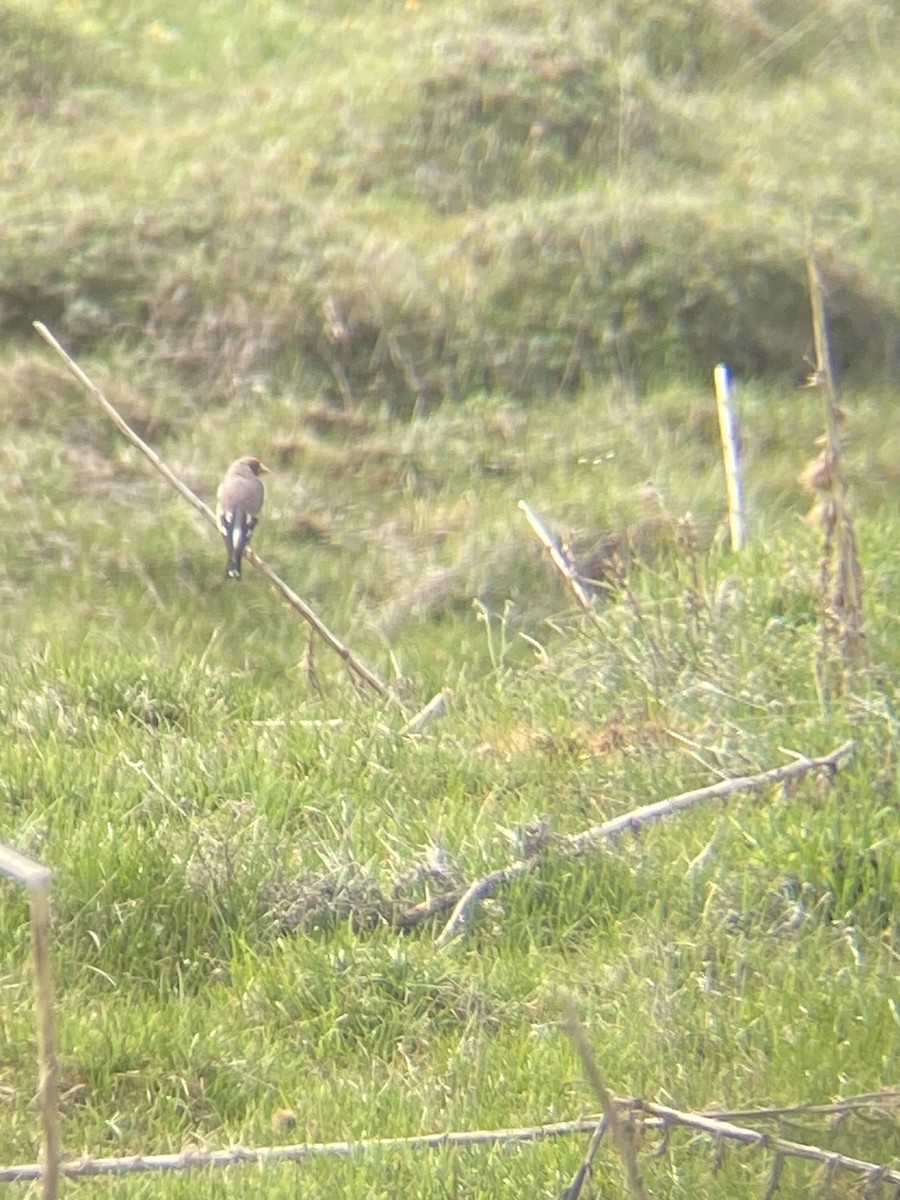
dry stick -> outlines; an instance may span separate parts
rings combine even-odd
[[[856,744],[850,738],[827,755],[817,758],[800,758],[787,765],[772,768],[754,776],[736,777],[642,807],[567,838],[566,843],[572,856],[577,856],[590,850],[596,845],[626,832],[637,832],[644,824],[712,799],[728,797],[736,792],[758,792],[771,786],[799,779],[809,772],[823,770],[833,774],[844,760],[852,756]]]
[[[418,926],[437,914],[443,913],[457,905],[464,892],[458,888],[446,893],[440,893],[430,896],[425,900],[404,910],[395,916],[392,921],[393,926],[401,930],[408,930]]]
[[[614,1142],[623,1160],[630,1193],[639,1200],[647,1200],[647,1195],[637,1158],[637,1154],[634,1142],[622,1119],[614,1098],[606,1086],[591,1050],[573,998],[568,992],[562,991],[560,996],[566,1016],[566,1029],[578,1053],[589,1082],[599,1099]]]
[[[121,1175],[159,1171],[169,1172],[206,1168],[230,1167],[244,1163],[300,1162],[319,1157],[348,1157],[369,1151],[412,1150],[439,1150],[449,1147],[469,1147],[531,1143],[566,1136],[593,1132],[597,1124],[596,1118],[514,1129],[449,1132],[392,1138],[251,1148],[239,1146],[217,1151],[190,1150],[175,1154],[86,1159],[62,1164],[61,1173],[68,1178]],[[40,1178],[42,1168],[35,1163],[0,1168],[0,1183],[21,1182]]]
[[[779,1190],[781,1177],[786,1159],[782,1154],[776,1154],[773,1160],[765,1192],[763,1196],[763,1200],[773,1200]]]
[[[252,549],[244,553],[257,568],[284,597],[293,608],[300,613],[354,674],[366,683],[383,698],[402,709],[404,705],[397,695],[352,654],[350,650],[326,627],[309,607]]]
[[[841,443],[839,427],[840,418],[830,350],[823,284],[816,259],[811,246],[807,254],[807,266],[816,361],[815,373],[812,380],[822,392],[825,424],[825,451],[826,473],[830,495],[830,510],[825,523],[826,535],[826,560],[823,564],[823,573],[828,571],[828,547],[836,535],[836,569],[833,574],[830,596],[822,595],[823,604],[829,605],[840,623],[842,650],[852,665],[859,665],[863,638],[862,593],[862,573],[853,522],[847,501],[846,490],[840,467]],[[827,637],[827,626],[823,624],[823,635]]]
[[[102,393],[41,322],[34,322],[34,328],[60,357],[77,380],[85,387],[104,410],[122,434],[147,457],[156,470],[220,533],[213,511],[179,479],[147,443],[136,434]],[[244,555],[269,581],[345,663],[348,668],[382,697],[402,707],[400,700],[383,682],[361,663],[321,621],[312,610],[249,546]]]
[[[900,1108],[900,1089],[886,1089],[879,1092],[861,1094],[828,1104],[806,1104],[762,1109],[728,1110],[706,1111],[704,1115],[726,1121],[757,1121],[793,1118],[825,1116],[843,1116],[866,1109],[889,1109]]]
[[[6,846],[0,846],[0,871],[27,888],[30,901],[38,1038],[38,1092],[43,1134],[43,1162],[35,1178],[42,1177],[42,1200],[57,1200],[62,1152],[58,1100],[58,1066],[55,1046],[52,973],[50,955],[50,887],[52,875],[49,869]]]
[[[604,1116],[598,1122],[590,1140],[588,1146],[570,1185],[562,1194],[564,1200],[578,1200],[582,1190],[590,1175],[595,1157],[598,1152],[608,1128],[608,1119]]]
[[[526,1144],[562,1137],[589,1133],[595,1136],[604,1119],[598,1115],[589,1115],[580,1119],[537,1126],[498,1130],[456,1131],[406,1137],[254,1148],[238,1147],[217,1151],[189,1150],[173,1155],[119,1157],[96,1159],[89,1158],[61,1164],[61,1174],[71,1178],[226,1167],[246,1162],[267,1163],[305,1160],[320,1157],[346,1157],[371,1151],[402,1149],[422,1150],[489,1145]],[[652,1115],[653,1105],[640,1099],[613,1097],[615,1105],[624,1112],[644,1115],[644,1128],[665,1131],[680,1124],[694,1127],[698,1117],[716,1122],[716,1137],[729,1137],[725,1123],[737,1114],[717,1111],[694,1114],[668,1108],[661,1110],[662,1116]],[[780,1109],[745,1110],[743,1114],[747,1119],[770,1119],[775,1116],[804,1112],[825,1116],[862,1108],[892,1106],[899,1094],[888,1091],[847,1098],[834,1104]],[[0,1167],[0,1183],[23,1182],[40,1178],[43,1170],[38,1163]],[[845,1158],[849,1171],[864,1167],[869,1175],[883,1170],[878,1165]],[[777,1149],[790,1158],[789,1143],[782,1143]],[[802,1158],[813,1147],[801,1144]],[[835,1170],[844,1164],[831,1162]],[[741,1129],[742,1136],[753,1132]]]
[[[545,525],[524,500],[519,500],[518,507],[522,510],[535,534],[549,553],[552,563],[560,573],[582,608],[590,614],[594,616],[594,607],[590,596],[581,583],[574,569],[561,552],[555,540]]]
[[[446,714],[450,695],[449,691],[443,690],[438,693],[418,712],[410,719],[402,731],[403,734],[419,734],[425,727]]]
[[[811,248],[807,251],[807,272],[810,295],[812,325],[816,359],[814,383],[822,388],[826,435],[826,450],[837,458],[840,452],[839,422],[836,389],[831,357],[824,297],[824,288],[816,259]]]
[[[648,1102],[639,1102],[645,1111],[661,1119],[665,1123],[698,1130],[716,1139],[732,1139],[742,1143],[767,1149],[778,1155],[799,1158],[826,1165],[831,1170],[844,1170],[882,1181],[900,1184],[900,1171],[836,1153],[808,1144],[794,1142],[701,1114],[689,1113]]]
[[[756,775],[723,780],[713,785],[640,807],[580,833],[558,840],[554,845],[564,858],[577,857],[586,853],[602,842],[610,840],[626,832],[636,833],[648,823],[712,799],[724,799],[737,792],[756,792],[773,785],[799,779],[809,771],[818,770],[836,771],[842,761],[853,753],[854,742],[850,739],[825,756],[813,759],[801,758],[785,766],[776,767]],[[435,941],[440,948],[461,934],[475,904],[492,895],[503,886],[535,867],[542,857],[540,852],[514,862],[472,883],[460,896],[449,920]]]

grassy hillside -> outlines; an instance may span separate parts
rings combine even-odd
[[[0,330],[22,337],[35,313],[64,332],[80,352],[123,355],[160,389],[186,388],[201,406],[261,386],[315,390],[349,404],[371,399],[403,413],[488,387],[530,400],[613,376],[639,388],[675,370],[703,374],[719,358],[744,371],[803,375],[808,329],[802,261],[810,221],[832,284],[832,319],[841,362],[862,372],[896,374],[899,296],[893,259],[898,161],[897,26],[890,9],[863,2],[670,6],[647,2],[581,6],[454,4],[333,6],[326,15],[307,6],[207,5],[193,17],[152,7],[73,3],[53,17],[32,6],[6,8],[6,129],[12,187],[0,260]]]
[[[610,1087],[687,1109],[821,1103],[898,1084],[898,588],[897,276],[898,26],[891,6],[858,2],[529,4],[430,2],[163,5],[71,1],[0,6],[0,149],[5,183],[0,252],[0,603],[0,840],[53,866],[63,1137],[68,1158],[545,1124],[598,1110],[560,1023],[559,988],[573,991]],[[846,412],[844,456],[865,580],[865,662],[822,683],[822,533],[797,478],[822,432],[821,401],[800,382],[811,345],[805,259],[810,230],[824,273]],[[510,1148],[405,1152],[228,1173],[230,1192],[310,1195],[559,1196],[571,1182],[586,1147],[584,1136]],[[210,503],[225,463],[252,450],[273,468],[257,549],[405,703],[405,712],[355,690],[346,670],[253,570],[227,584],[220,541],[154,473],[33,333],[44,320],[177,474]],[[0,896],[0,1161],[38,1157],[26,902],[4,883]],[[663,797],[829,750],[850,737],[856,753],[840,774],[690,810],[575,861],[559,839]],[[763,1196],[773,1160],[673,1135],[663,1154],[650,1130],[641,1157],[653,1196]],[[723,358],[736,365],[750,537],[742,556],[729,553],[710,367]],[[464,938],[436,948],[445,915],[401,931],[397,914],[517,859],[537,830],[547,841],[541,864],[480,906]],[[881,1111],[841,1123],[765,1126],[876,1163],[900,1157],[897,1126]],[[579,613],[516,506],[522,498],[547,520],[599,592],[595,620]],[[78,1184],[130,1196],[213,1195],[222,1174]],[[842,1186],[808,1165],[786,1164],[783,1194]],[[441,688],[450,696],[446,716],[413,737],[404,723]],[[621,1188],[621,1165],[607,1147],[595,1167],[599,1190]]]

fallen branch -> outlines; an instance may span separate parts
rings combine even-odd
[[[798,780],[811,771],[836,772],[843,761],[853,755],[854,743],[850,739],[822,758],[801,758],[787,765],[773,768],[756,775],[723,780],[715,784],[638,808],[577,834],[556,840],[553,847],[563,858],[575,858],[585,854],[603,842],[611,840],[627,832],[637,833],[648,823],[713,799],[724,799],[737,792],[757,792],[772,786]],[[539,850],[474,882],[460,894],[449,920],[435,941],[438,946],[444,946],[461,934],[474,906],[520,876],[534,869],[543,857],[543,851]]]
[[[61,1164],[60,1175],[70,1178],[135,1174],[139,1173],[188,1171],[200,1168],[224,1168],[246,1163],[268,1164],[282,1162],[299,1162],[320,1157],[348,1157],[374,1150],[422,1150],[529,1143],[593,1131],[598,1123],[596,1118],[514,1129],[448,1132],[403,1137],[251,1148],[238,1146],[223,1150],[187,1150],[179,1154],[141,1155],[94,1159],[90,1158]],[[0,1167],[0,1183],[22,1182],[39,1179],[43,1170],[38,1163],[18,1166]]]
[[[871,1163],[798,1141],[792,1141],[748,1128],[705,1112],[687,1112],[639,1099],[623,1102],[609,1093],[601,1075],[571,996],[563,994],[567,1028],[590,1084],[598,1096],[619,1151],[623,1156],[631,1194],[643,1199],[645,1195],[634,1140],[622,1121],[624,1107],[636,1115],[647,1112],[660,1121],[664,1140],[672,1126],[698,1130],[716,1141],[731,1140],[772,1152],[775,1157],[767,1194],[774,1195],[785,1158],[799,1158],[825,1166],[829,1172],[844,1171],[863,1176],[868,1183],[900,1183],[900,1171],[875,1163]],[[871,1097],[858,1097],[869,1102]]]
[[[61,1163],[60,1174],[69,1178],[80,1178],[232,1167],[244,1163],[269,1164],[283,1162],[300,1162],[323,1157],[351,1157],[373,1151],[419,1150],[531,1144],[563,1137],[589,1134],[599,1143],[599,1128],[607,1128],[604,1116],[591,1113],[584,1117],[551,1124],[504,1129],[444,1132],[411,1136],[258,1147],[233,1147],[223,1150],[188,1149],[178,1154],[119,1156],[106,1158],[89,1158]],[[824,1163],[832,1170],[845,1170],[870,1177],[877,1175],[888,1182],[900,1182],[898,1171],[803,1144],[784,1141],[729,1122],[727,1118],[736,1114],[713,1111],[690,1113],[635,1098],[613,1097],[613,1102],[619,1116],[640,1117],[644,1129],[666,1133],[677,1126],[691,1128],[714,1138],[733,1138],[747,1144],[755,1144],[787,1157],[799,1157]],[[746,1119],[766,1119],[800,1112],[824,1116],[868,1109],[893,1108],[900,1102],[900,1092],[889,1091],[848,1098],[835,1104],[777,1109],[743,1110]],[[43,1167],[36,1163],[0,1167],[0,1184],[40,1180]]]
[[[636,832],[652,821],[695,806],[708,800],[724,799],[737,792],[759,792],[773,786],[798,780],[811,771],[825,771],[833,775],[844,760],[853,754],[855,743],[849,739],[827,755],[819,758],[799,758],[787,765],[773,768],[756,775],[726,779],[712,785],[644,806],[566,839],[569,854],[576,856],[586,853],[599,843],[616,837],[625,832]]]
[[[100,405],[126,439],[145,455],[157,471],[218,533],[219,529],[215,514],[194,492],[183,483],[149,445],[140,438],[87,375],[41,322],[34,322],[34,328],[59,356],[73,375]],[[245,552],[245,558],[257,568],[344,662],[350,671],[367,684],[379,695],[402,708],[399,698],[379,678],[360,662],[324,624],[313,611],[249,546]]]
[[[639,1200],[646,1200],[646,1193],[637,1158],[634,1139],[624,1122],[622,1108],[627,1107],[633,1114],[648,1113],[662,1122],[664,1145],[671,1125],[701,1131],[720,1144],[725,1138],[773,1152],[774,1160],[767,1195],[774,1196],[786,1157],[798,1158],[824,1165],[830,1173],[840,1170],[863,1176],[872,1184],[886,1182],[900,1184],[900,1171],[807,1144],[795,1142],[742,1126],[712,1114],[690,1113],[638,1099],[625,1103],[610,1094],[602,1078],[572,997],[564,991],[561,998],[566,1015],[566,1028],[582,1063],[588,1081],[600,1100],[611,1133],[625,1164],[629,1190]]]

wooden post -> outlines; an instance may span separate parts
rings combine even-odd
[[[726,364],[722,363],[714,368],[714,381],[721,443],[723,452],[730,530],[732,549],[737,552],[743,549],[745,538],[742,491],[737,430],[731,399],[730,374]]]
[[[42,1184],[42,1200],[56,1200],[59,1189],[61,1157],[61,1144],[58,1099],[58,1069],[55,1044],[52,976],[50,948],[50,887],[52,874],[49,869],[6,846],[0,846],[0,871],[25,887],[29,894],[34,967],[38,1047],[38,1092],[43,1133]]]

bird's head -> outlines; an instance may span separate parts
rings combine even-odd
[[[240,463],[247,467],[254,475],[258,476],[264,473],[270,473],[270,469],[257,458],[250,456],[246,456],[239,459]]]

